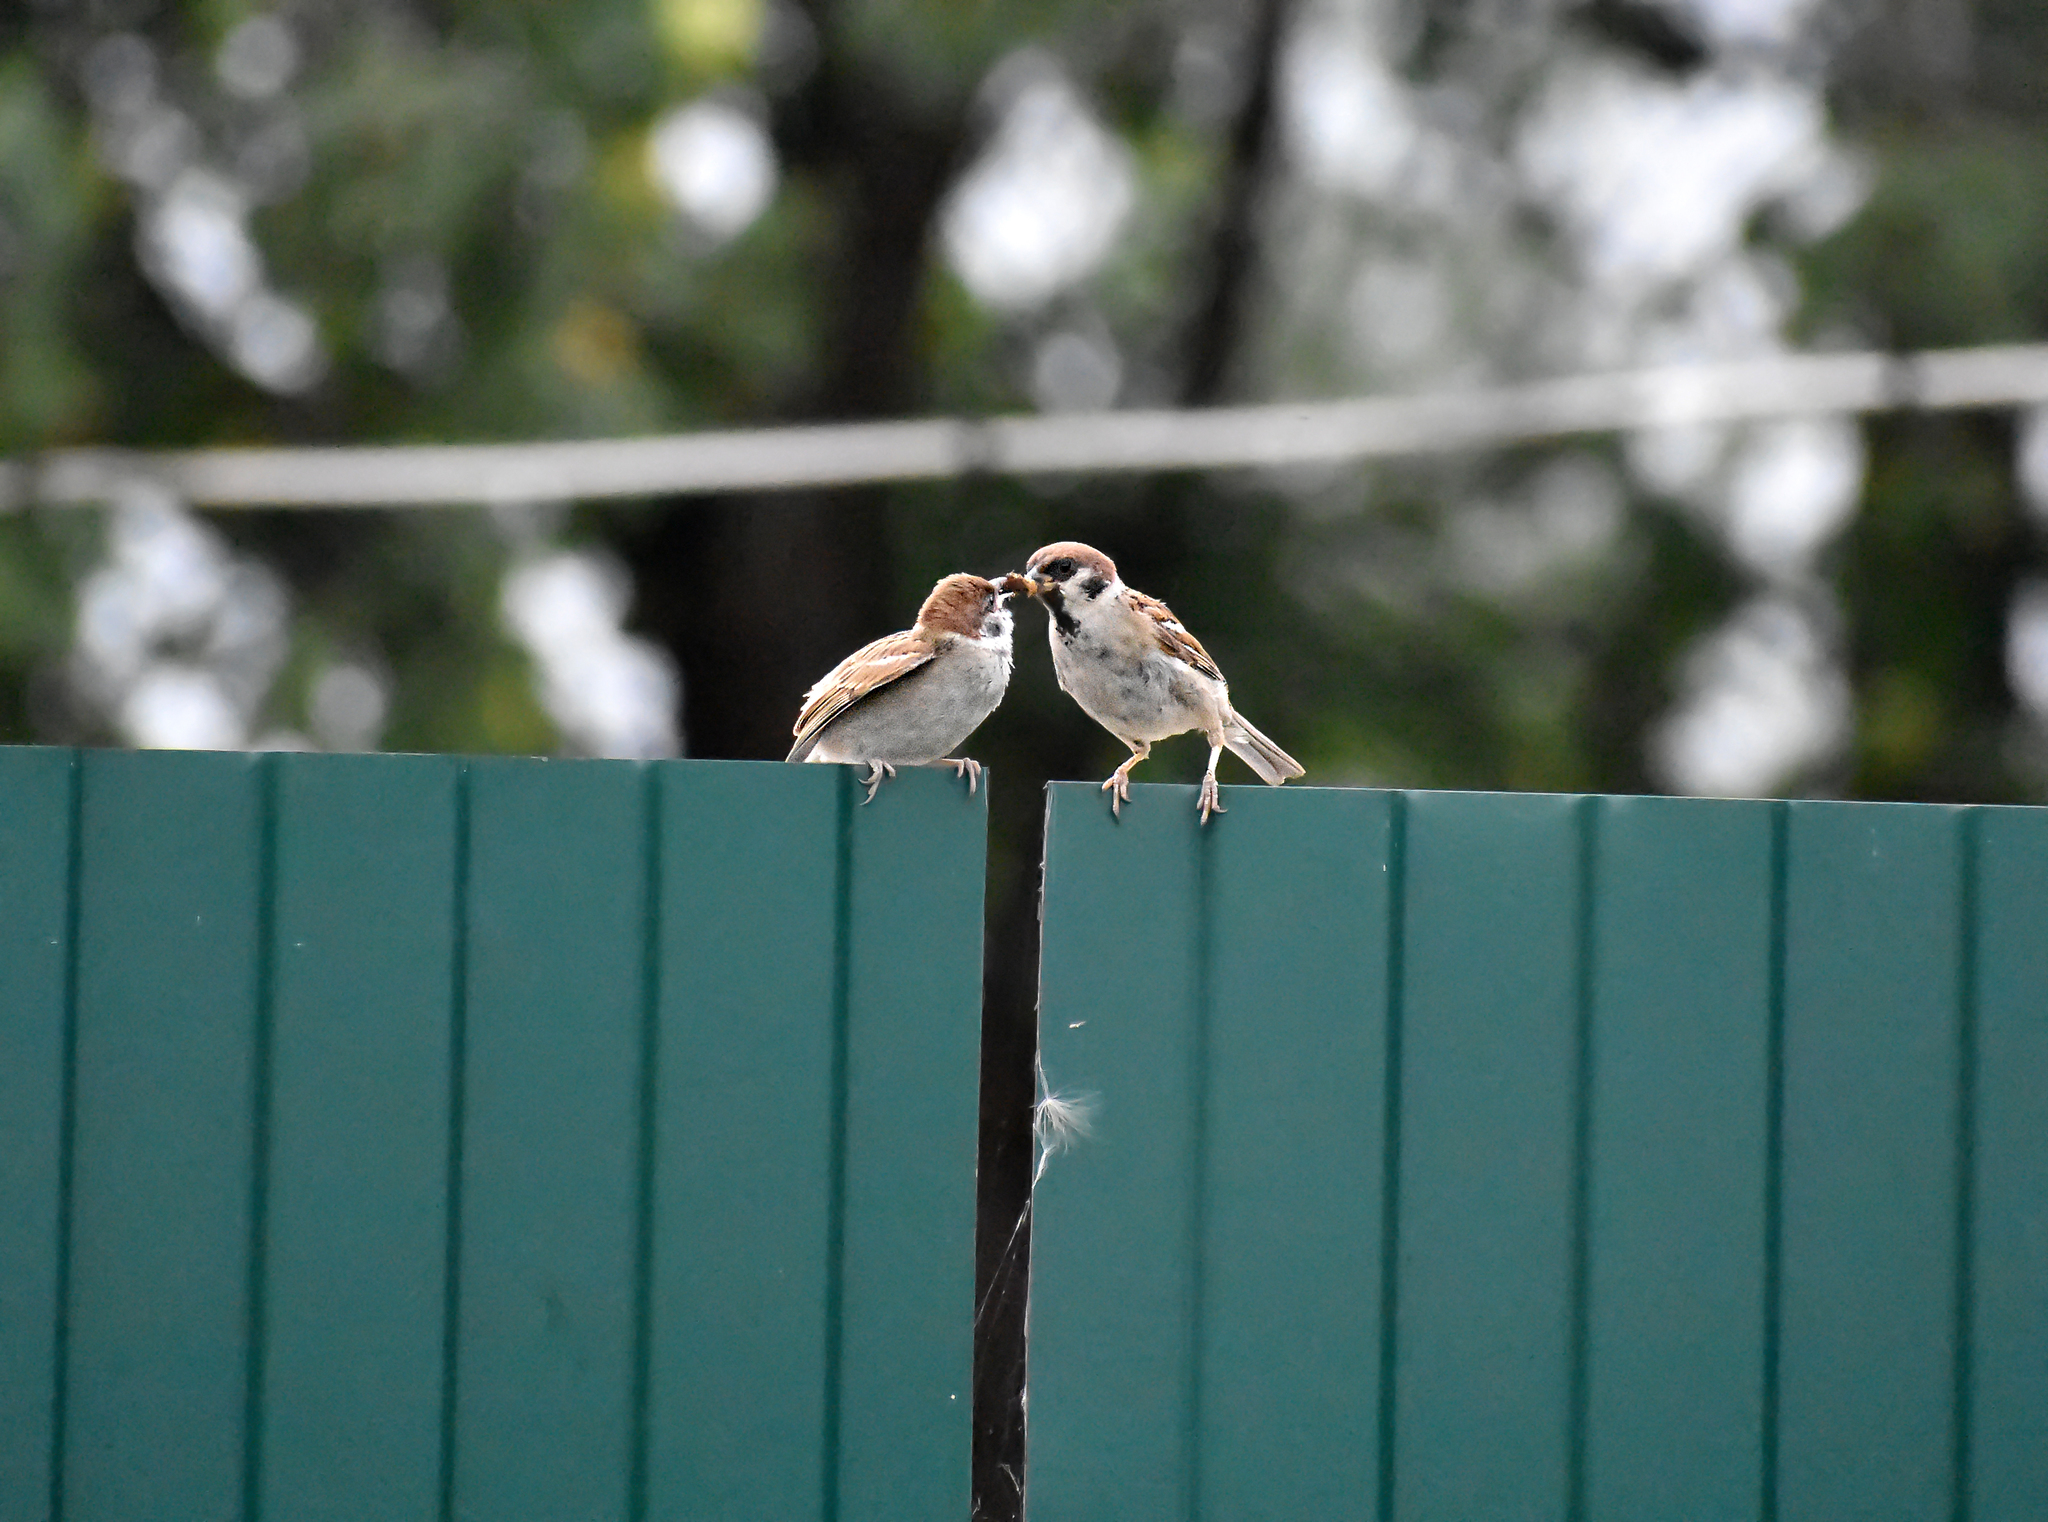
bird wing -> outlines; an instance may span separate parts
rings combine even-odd
[[[853,704],[933,660],[937,648],[928,635],[912,630],[886,636],[852,653],[809,690],[792,731],[797,740],[790,759],[807,754],[823,730]]]
[[[1197,638],[1184,627],[1163,602],[1141,593],[1127,590],[1126,595],[1131,606],[1148,619],[1150,628],[1162,650],[1216,680],[1224,680],[1220,671]]]

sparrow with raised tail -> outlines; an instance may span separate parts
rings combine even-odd
[[[984,578],[962,573],[940,579],[923,604],[913,628],[872,642],[846,658],[808,691],[794,727],[795,742],[786,760],[865,764],[868,803],[885,776],[894,776],[897,766],[949,766],[975,789],[982,767],[974,760],[948,756],[999,706],[1012,670],[1012,614],[1005,604],[1010,594]]]
[[[1215,769],[1226,747],[1245,761],[1271,786],[1304,774],[1304,767],[1234,711],[1224,677],[1201,644],[1161,602],[1125,586],[1108,556],[1085,544],[1061,541],[1034,552],[1024,573],[1004,577],[1005,588],[1038,598],[1050,614],[1049,636],[1057,681],[1087,714],[1133,751],[1102,786],[1111,793],[1114,814],[1129,797],[1128,772],[1148,755],[1153,741],[1200,729],[1212,747],[1197,803],[1202,822],[1222,811]]]

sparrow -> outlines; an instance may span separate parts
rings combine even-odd
[[[866,804],[898,765],[949,766],[975,790],[982,769],[978,762],[945,754],[965,740],[1002,701],[1011,674],[1013,615],[1005,605],[1010,594],[984,578],[962,573],[941,578],[923,604],[912,628],[874,641],[845,658],[808,691],[794,727],[795,742],[786,759],[791,762],[865,763]]]
[[[1243,759],[1271,786],[1304,774],[1304,768],[1233,709],[1224,677],[1201,644],[1160,601],[1125,586],[1108,556],[1085,544],[1061,541],[1034,552],[1024,573],[1005,576],[1003,586],[1039,599],[1050,614],[1049,635],[1057,682],[1087,713],[1134,753],[1101,786],[1112,795],[1113,814],[1129,796],[1128,772],[1148,755],[1153,741],[1199,729],[1210,742],[1210,755],[1197,803],[1202,823],[1223,810],[1215,775],[1220,756],[1226,747]]]

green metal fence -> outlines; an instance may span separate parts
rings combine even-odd
[[[947,777],[908,774],[860,809],[845,767],[0,751],[0,1519],[248,1519],[959,1518],[966,1510],[984,809]]]
[[[1925,1519],[2032,1522],[2048,1516],[2048,810],[1247,789],[1203,832],[1188,788],[1140,788],[1116,824],[1091,786],[1054,787],[1048,834],[1041,1042],[1049,1083],[1095,1099],[1094,1134],[1046,1168],[1033,1218],[1029,1495],[1034,1522],[1171,1519]]]
[[[959,1518],[966,1510],[983,806],[943,775],[907,774],[862,808],[847,768],[0,750],[0,1518]],[[1093,1134],[1051,1161],[1034,1204],[1029,1492],[1033,1519],[1926,1519],[2033,1522],[2048,1515],[2048,811],[1243,788],[1203,831],[1188,788],[1141,788],[1119,824],[1091,786],[1056,785],[1049,823],[1041,1045],[1052,1085],[1093,1099]]]

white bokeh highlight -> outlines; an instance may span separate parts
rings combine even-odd
[[[721,98],[704,98],[668,112],[656,122],[648,141],[648,169],[655,183],[672,205],[713,244],[727,243],[753,224],[772,202],[780,176],[773,147],[755,114]]]
[[[1726,498],[1726,533],[1731,549],[1747,566],[1767,577],[1786,579],[1804,573],[1814,558],[1851,520],[1860,499],[1866,461],[1861,430],[1853,420],[1832,417],[1792,419],[1754,427],[1731,467]]]
[[[152,45],[139,35],[122,34],[97,42],[83,61],[81,81],[93,109],[93,142],[102,165],[130,187],[134,206],[138,263],[188,328],[254,384],[277,394],[300,394],[321,381],[329,365],[316,318],[303,304],[272,288],[249,222],[254,203],[288,193],[302,183],[311,153],[295,115],[272,105],[269,126],[236,149],[210,155],[206,136],[189,116],[161,97],[159,60]],[[227,92],[252,101],[269,101],[288,85],[298,66],[296,35],[278,18],[261,14],[238,25],[216,56],[216,69]],[[242,173],[222,166],[235,160]]]
[[[1531,115],[1519,144],[1518,165],[1532,194],[1563,216],[1595,281],[1643,285],[1672,281],[1703,270],[1741,245],[1749,212],[1800,185],[1830,162],[1821,103],[1810,89],[1766,74],[1704,75],[1678,84],[1617,62],[1584,62],[1559,70]]]
[[[1049,59],[1027,54],[1000,67],[996,76],[1008,98],[987,147],[954,188],[941,212],[941,241],[947,261],[976,300],[1000,311],[1033,309],[1093,273],[1110,253],[1133,207],[1137,182],[1127,148],[1098,122],[1069,79]]]
[[[1411,165],[1422,142],[1406,86],[1386,67],[1366,30],[1351,17],[1331,16],[1316,19],[1298,29],[1283,55],[1282,124],[1289,150],[1306,178],[1321,187],[1373,198],[1389,193]]]
[[[2006,659],[2008,678],[2015,694],[2036,721],[2048,723],[2048,582],[2033,580],[2021,585],[2008,616]]]
[[[627,634],[621,626],[630,604],[630,580],[614,562],[590,552],[561,550],[536,555],[511,569],[502,586],[501,605],[505,626],[535,661],[540,703],[575,752],[598,756],[649,758],[675,755],[679,748],[675,714],[680,682],[668,657],[649,642]]]
[[[1836,755],[1849,737],[1852,709],[1849,690],[1838,664],[1807,612],[1787,598],[1761,597],[1742,607],[1726,625],[1705,638],[1686,660],[1685,683],[1691,693],[1653,734],[1649,756],[1658,780],[1675,792],[1710,796],[1754,796],[1768,793],[1795,775]]]
[[[125,489],[108,517],[103,557],[79,588],[71,663],[73,689],[108,720],[125,743],[142,748],[242,748],[288,650],[290,607],[284,586],[268,568],[231,550],[210,528],[157,488],[137,484]]]
[[[246,100],[266,100],[281,92],[297,72],[299,57],[298,38],[288,23],[272,13],[257,14],[238,24],[222,43],[215,57],[215,70],[225,89]]]
[[[360,752],[376,750],[384,728],[390,701],[389,685],[381,675],[364,664],[343,661],[328,665],[312,684],[308,704],[308,720],[321,749],[333,752]]]

